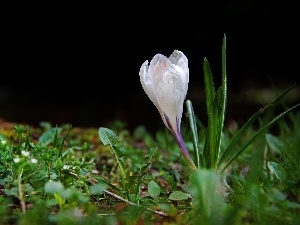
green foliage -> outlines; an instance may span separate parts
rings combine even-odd
[[[224,224],[225,210],[226,205],[222,195],[225,194],[221,192],[225,190],[223,189],[221,181],[218,173],[213,170],[201,169],[194,172],[189,183],[190,191],[193,197],[193,201],[194,209],[191,213],[190,224],[207,224],[205,225],[214,224]]]
[[[126,180],[125,166],[124,162],[122,160],[123,154],[118,148],[114,148],[119,142],[118,138],[113,131],[107,128],[100,127],[99,130],[99,136],[101,140],[104,145],[109,145],[118,163],[122,175]]]
[[[160,194],[161,193],[161,189],[160,187],[155,181],[151,180],[148,184],[148,190],[149,194],[152,198],[157,199],[157,198]]]
[[[275,177],[281,181],[284,181],[286,179],[287,175],[283,167],[279,164],[275,162],[269,161],[267,164],[267,165],[269,169],[271,174],[277,176]]]
[[[226,147],[222,146],[222,138],[224,135],[224,131],[223,131],[227,101],[227,83],[226,60],[226,37],[224,34],[222,49],[222,85],[216,90],[211,70],[207,59],[205,57],[203,65],[205,89],[208,124],[206,130],[203,151],[198,147],[200,144],[197,129],[197,120],[192,105],[191,101],[187,100],[186,105],[189,119],[189,123],[193,137],[194,159],[197,168],[204,168],[218,170],[224,172],[237,158],[241,153],[259,137],[268,131],[269,128],[275,124],[281,119],[295,109],[300,106],[300,103],[288,108],[283,112],[274,118],[272,118],[267,122],[251,137],[240,147],[236,150],[236,145],[240,142],[246,131],[264,114],[265,114],[275,107],[287,95],[294,85],[291,86],[267,105],[252,116],[234,136]]]
[[[184,193],[180,191],[175,191],[171,193],[169,197],[170,200],[179,201],[183,200],[187,200],[189,197],[190,196],[186,193]]]
[[[205,57],[203,65],[204,73],[204,78],[206,98],[206,103],[208,119],[208,124],[204,149],[203,154],[205,158],[205,165],[203,165],[203,168],[211,168],[215,169],[217,166],[218,159],[220,151],[221,145],[222,132],[224,124],[225,113],[227,96],[227,87],[226,62],[226,36],[224,35],[222,51],[222,86],[216,91],[214,84],[212,73],[207,59]]]
[[[207,128],[199,121],[190,101],[186,102],[188,117],[188,126],[184,127],[183,137],[188,151],[194,151],[193,158],[198,169],[192,172],[178,150],[178,146],[172,134],[166,129],[157,130],[154,134],[149,133],[145,126],[141,125],[131,132],[126,129],[126,122],[116,121],[107,128],[91,129],[78,129],[68,125],[52,127],[50,123],[44,122],[37,128],[16,124],[10,129],[0,128],[0,224],[7,225],[16,224],[25,225],[30,224],[49,225],[106,224],[112,225],[123,224],[129,225],[138,224],[150,225],[155,224],[185,225],[204,224],[236,225],[245,224],[286,224],[291,225],[300,223],[300,113],[295,110],[298,104],[288,108],[282,100],[294,86],[281,93],[272,101],[256,113],[240,128],[233,129],[224,125],[227,96],[226,73],[226,40],[224,35],[222,50],[222,86],[216,89],[207,59],[204,59],[204,76],[206,88],[206,96],[208,123]],[[274,111],[277,106],[283,106],[283,112]]]
[[[299,156],[300,135],[298,131],[300,127],[299,112],[291,112],[277,123],[279,131],[275,134],[270,131],[258,136],[231,164],[223,174],[216,170],[202,168],[189,174],[186,173],[188,166],[182,166],[180,155],[176,154],[176,143],[170,134],[164,130],[160,130],[153,136],[143,127],[138,127],[131,133],[124,128],[117,133],[111,129],[97,130],[91,135],[99,138],[97,143],[88,141],[92,139],[76,136],[70,126],[51,128],[39,131],[43,141],[28,127],[14,126],[17,139],[6,137],[0,144],[1,155],[0,176],[0,216],[1,224],[8,225],[13,221],[19,224],[119,224],[184,224],[269,224],[270,220],[274,224],[299,224],[300,197],[299,184],[300,163]],[[272,115],[263,113],[258,127],[248,126],[240,140],[236,142],[236,147],[241,147],[261,129],[267,125]],[[223,153],[233,137],[240,132],[224,128],[221,148]],[[199,135],[198,148],[203,149],[205,139]],[[107,166],[105,170],[96,162],[104,159]],[[125,177],[119,176],[120,166],[124,166]],[[185,136],[193,139],[193,131],[189,134],[187,129]],[[191,151],[194,146],[191,142],[187,144]],[[203,125],[194,117],[198,127]],[[146,144],[142,141],[144,137],[148,137]],[[206,134],[202,129],[198,135]],[[112,147],[118,151],[115,155]],[[122,165],[117,161],[122,160]]]

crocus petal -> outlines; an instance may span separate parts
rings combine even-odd
[[[183,71],[185,75],[186,81],[184,82],[186,85],[185,87],[186,91],[188,90],[189,76],[188,60],[187,58],[181,51],[175,50],[171,55],[169,58],[172,63],[180,67]]]
[[[174,64],[178,66],[183,70],[185,74],[189,74],[188,62],[187,58],[181,51],[175,50],[170,56],[169,58],[172,64]],[[189,78],[189,76],[186,77]],[[188,83],[188,80],[187,81]]]
[[[183,82],[184,82],[185,78],[184,79],[184,74],[181,68],[175,65],[171,65],[161,76],[159,80],[157,77],[153,77],[155,92],[158,104],[160,108],[169,118],[171,124],[174,129],[177,127],[176,120],[181,120],[183,109],[183,104],[186,94],[185,86]],[[163,119],[165,123],[166,122],[164,117]]]
[[[148,73],[148,68],[149,70],[148,64],[148,60],[146,60],[142,65],[140,69],[139,76],[140,74],[140,81],[145,92],[156,107],[158,108],[158,102],[157,102],[152,79],[151,74]]]

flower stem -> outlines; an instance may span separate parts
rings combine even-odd
[[[166,123],[167,126],[172,133],[175,138],[176,141],[183,155],[188,161],[190,168],[194,170],[197,170],[197,168],[194,163],[187,149],[183,140],[180,128],[180,119],[176,118],[176,131],[170,122],[169,118],[164,112],[164,116]]]
[[[190,155],[182,138],[182,136],[180,132],[175,136],[175,138],[177,143],[183,155],[187,160],[191,169],[196,170],[197,170],[197,168],[192,159]]]

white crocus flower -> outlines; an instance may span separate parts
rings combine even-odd
[[[182,152],[192,165],[195,167],[182,139],[180,128],[181,121],[183,110],[183,104],[187,94],[189,78],[188,58],[180,51],[175,50],[169,58],[161,54],[156,54],[151,61],[150,66],[147,59],[142,65],[139,73],[142,86],[144,90],[150,99],[157,108],[166,127],[172,132]]]

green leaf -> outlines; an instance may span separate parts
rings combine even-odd
[[[113,131],[107,128],[101,127],[100,127],[98,131],[99,135],[99,136],[101,140],[104,145],[108,145],[113,146],[117,144],[118,143],[119,143],[118,137],[116,135]]]
[[[187,200],[188,198],[188,194],[186,193],[184,193],[180,191],[175,191],[171,193],[169,197],[170,200],[180,201],[183,200]]]
[[[143,174],[147,173],[147,172],[151,166],[152,164],[152,160],[155,154],[157,153],[158,147],[152,147],[152,149],[151,147],[146,155],[145,160],[145,161],[144,165],[141,167],[141,171],[139,171]]]
[[[4,135],[0,134],[0,141],[7,141],[8,140]]]
[[[206,97],[206,104],[208,120],[208,126],[205,143],[203,154],[205,158],[206,168],[217,168],[219,155],[221,148],[221,138],[222,136],[225,117],[226,106],[227,96],[227,84],[226,61],[226,37],[224,33],[222,49],[222,85],[218,88],[217,93],[215,88],[212,73],[209,64],[206,58],[204,58],[203,68],[204,72],[205,93]]]
[[[285,200],[286,200],[287,196],[287,195],[275,188],[272,188],[270,191],[270,197],[273,199],[271,200],[275,202],[277,201],[281,201],[281,202]]]
[[[62,129],[63,128],[59,128],[55,127],[56,128],[52,128],[48,130],[41,135],[39,139],[39,143],[43,146],[45,146],[49,144],[54,142],[55,138],[61,133]]]
[[[48,181],[45,185],[45,192],[48,193],[52,194],[55,193],[62,193],[64,191],[64,187],[62,183],[60,182],[52,181]]]
[[[204,58],[203,69],[204,67],[204,80],[205,86],[206,104],[208,119],[208,125],[207,134],[208,140],[207,138],[208,143],[206,142],[205,141],[204,155],[206,159],[207,167],[210,168],[214,168],[215,166],[216,156],[218,149],[217,150],[218,136],[218,121],[219,119],[217,114],[217,110],[216,95],[214,83],[213,78],[209,64],[206,58]]]
[[[189,100],[186,101],[186,106],[188,114],[189,122],[191,129],[193,137],[193,144],[194,152],[194,156],[196,163],[196,167],[199,168],[200,168],[200,154],[198,144],[198,140],[197,125],[195,116],[192,104],[193,103]]]
[[[55,180],[56,180],[58,176],[57,175],[57,174],[53,172],[52,174],[51,172],[50,179]]]
[[[221,111],[223,108],[224,103],[223,100],[224,98],[223,93],[224,95],[223,90],[223,88],[221,87],[219,87],[216,94],[216,102],[217,108],[221,113]]]
[[[124,150],[124,147],[122,146],[116,145],[114,149],[114,154],[120,159],[125,156],[125,155],[122,150]]]
[[[4,193],[9,196],[15,196],[17,199],[19,196],[19,191],[17,187],[14,187],[10,189],[3,189]]]
[[[98,131],[99,136],[101,140],[104,145],[110,145],[112,152],[113,153],[121,171],[122,177],[125,178],[126,178],[125,167],[125,165],[121,159],[122,156],[123,158],[123,153],[117,148],[115,148],[113,147],[120,143],[118,138],[116,134],[111,130],[107,128],[101,127],[100,127]],[[121,146],[116,146],[119,147]]]
[[[289,209],[300,209],[300,204],[295,202],[288,202],[287,205]]]
[[[188,188],[189,192],[193,198],[192,202],[193,208],[191,216],[195,216],[200,218],[201,222],[200,224],[210,224],[208,225],[217,224],[233,224],[231,223],[224,223],[225,215],[230,215],[225,212],[226,205],[224,195],[225,192],[221,193],[222,189],[224,188],[219,172],[209,169],[202,169],[202,168],[192,172],[191,177],[188,184]]]
[[[268,134],[264,135],[266,136],[266,140],[269,147],[274,150],[278,153],[282,153],[283,151],[286,147],[283,141],[277,137],[273,135],[268,133]]]
[[[271,109],[279,102],[283,99],[286,94],[291,90],[294,85],[292,85],[282,93],[263,108],[259,109],[242,127],[236,134],[232,139],[230,143],[225,150],[223,154],[220,158],[218,162],[218,167],[220,167],[223,162],[225,162],[234,151],[235,150],[234,148],[236,145],[241,139],[247,130],[262,114]],[[300,104],[298,104],[287,110],[278,116],[258,131],[254,137],[245,144],[226,164],[225,167],[223,167],[222,171],[224,171],[240,153],[258,137],[261,133],[265,131],[281,118],[294,109],[300,105]]]
[[[226,60],[226,37],[225,33],[223,38],[222,53],[222,100],[220,116],[221,116],[220,121],[221,129],[223,129],[224,122],[225,118],[225,114],[227,103],[227,77]]]
[[[151,180],[148,184],[148,191],[149,195],[153,198],[157,198],[160,194],[161,193],[161,189],[160,187],[155,181]]]
[[[300,102],[299,104],[295,105],[282,113],[276,117],[272,120],[257,131],[254,136],[247,141],[239,150],[239,151],[234,154],[222,169],[221,173],[224,172],[227,167],[243,152],[255,139],[265,132],[280,119],[296,108],[300,106]],[[227,149],[228,149],[231,144],[230,144]],[[246,126],[245,124],[244,126]],[[234,138],[235,140],[235,137]],[[233,140],[232,141],[233,143]]]
[[[111,183],[109,181],[105,180],[98,176],[92,175],[94,174],[90,174],[88,175],[92,177],[99,182],[103,183],[113,189],[117,191],[121,191],[121,189],[119,189],[119,188],[115,186]]]
[[[94,195],[98,194],[102,194],[105,190],[107,186],[105,183],[99,183],[89,186],[90,193]]]
[[[284,181],[287,177],[286,171],[284,169],[281,165],[275,162],[269,161],[267,164],[268,167],[272,174],[276,174],[275,175],[280,181]]]

